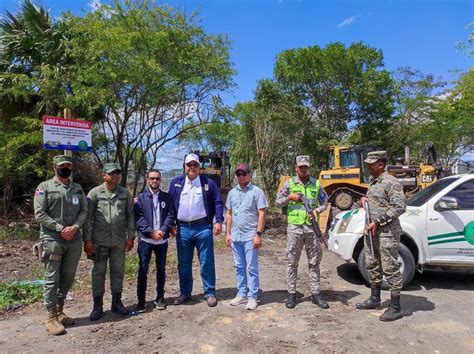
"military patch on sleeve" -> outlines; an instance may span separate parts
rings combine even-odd
[[[89,193],[86,197],[87,200],[92,200],[92,198],[90,194]]]
[[[394,191],[401,192],[403,191],[403,186],[400,184],[396,184],[394,188],[396,190]]]
[[[37,190],[36,188],[35,195],[38,196],[43,196],[45,194],[44,190],[43,190],[39,188]]]
[[[285,196],[289,195],[288,194],[288,191],[286,189],[282,189],[278,192],[281,194]]]

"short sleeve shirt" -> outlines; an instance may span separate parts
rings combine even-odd
[[[252,240],[256,233],[258,221],[258,210],[261,209],[268,208],[268,202],[262,190],[250,182],[247,186],[242,189],[238,185],[231,190],[227,197],[226,208],[232,210],[232,222],[231,235],[232,241],[237,242]]]

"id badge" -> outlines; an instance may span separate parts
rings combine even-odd
[[[79,205],[79,199],[77,195],[74,195],[72,198],[72,204],[75,205]]]

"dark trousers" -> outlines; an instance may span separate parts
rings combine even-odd
[[[155,255],[157,286],[156,284],[157,298],[158,299],[164,296],[164,290],[166,274],[166,259],[168,247],[168,242],[159,245],[155,245],[141,240],[139,242],[137,251],[139,256],[139,264],[137,284],[137,298],[139,303],[146,303],[147,277],[152,253],[156,254]]]

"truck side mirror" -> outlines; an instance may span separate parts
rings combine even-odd
[[[457,198],[449,196],[443,196],[439,201],[435,203],[434,210],[439,211],[452,210],[459,209],[459,204]]]

